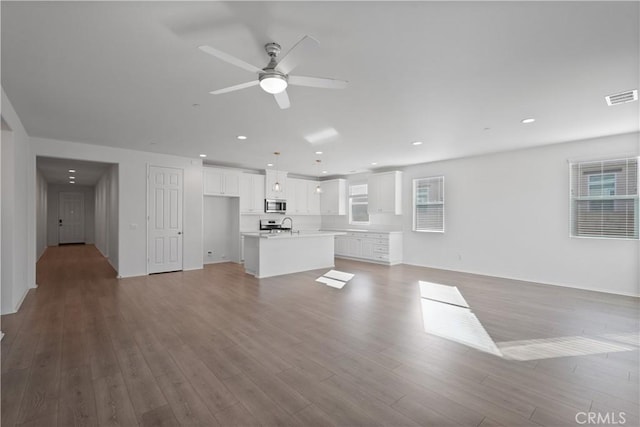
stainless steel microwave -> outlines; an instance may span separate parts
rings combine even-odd
[[[280,199],[265,199],[265,213],[286,213],[286,200]]]

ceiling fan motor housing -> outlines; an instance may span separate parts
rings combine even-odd
[[[265,49],[269,56],[273,58],[277,56],[281,51],[281,47],[278,43],[272,42],[265,44]]]

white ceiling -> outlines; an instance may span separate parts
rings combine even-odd
[[[118,2],[1,2],[2,84],[29,135],[195,157],[204,152],[215,163],[263,170],[275,151],[281,151],[278,168],[298,174],[316,175],[315,158],[321,158],[330,175],[403,165],[635,131],[639,131],[638,102],[608,108],[603,96],[639,87],[639,2]],[[268,62],[262,45],[273,40],[281,44],[285,52],[304,35],[310,35],[321,42],[317,55],[297,67],[294,74],[348,79],[350,85],[345,91],[295,87],[288,90],[293,107],[280,111],[272,97],[256,87],[215,97],[208,91],[252,80],[255,76],[197,50],[204,43],[262,67]],[[314,145],[307,142],[305,136],[333,128],[339,135]],[[527,126],[519,122],[528,116],[538,120]],[[420,147],[409,144],[415,139],[425,142]],[[245,142],[235,139],[240,134],[249,136]]]

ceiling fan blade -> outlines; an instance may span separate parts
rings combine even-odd
[[[287,93],[286,90],[285,91],[275,94],[274,95],[276,101],[281,109],[288,109],[290,106],[290,101]]]
[[[225,88],[209,92],[209,93],[213,95],[217,95],[226,93],[243,89],[254,86],[257,86],[259,83],[258,79],[250,82],[243,83]]]
[[[199,49],[206,53],[207,53],[222,60],[245,70],[258,73],[263,72],[263,70],[255,66],[235,57],[224,52],[218,50],[209,46],[204,45],[199,47]]]
[[[302,76],[289,76],[288,81],[289,84],[294,85],[312,87],[322,88],[337,89],[343,89],[348,86],[348,82],[343,80],[334,79],[326,78],[312,77]]]
[[[281,72],[287,74],[293,70],[302,60],[314,53],[314,51],[320,46],[318,41],[309,36],[305,36],[288,51],[277,64],[276,69]]]

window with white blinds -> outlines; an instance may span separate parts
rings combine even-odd
[[[444,176],[422,178],[413,180],[413,231],[438,232],[444,232]]]
[[[369,224],[368,203],[368,184],[355,184],[349,186],[349,224]]]
[[[638,229],[639,223],[638,217],[639,209],[638,186],[638,157],[624,159],[570,163],[570,218],[571,236],[584,237],[638,239],[639,235]]]

